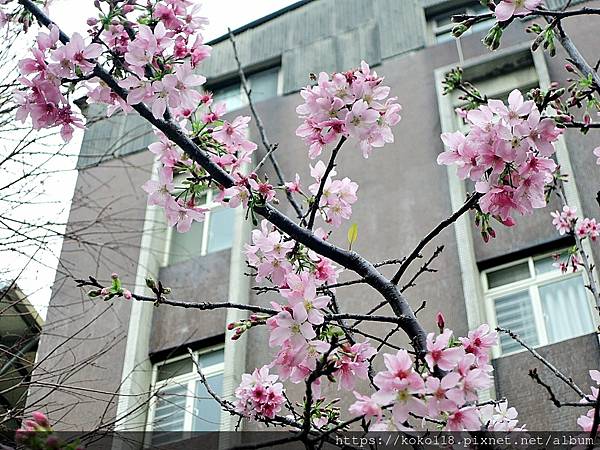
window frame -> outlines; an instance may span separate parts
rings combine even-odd
[[[241,80],[236,73],[233,77],[227,80],[210,85],[206,87],[206,90],[215,94],[215,91],[227,88],[235,85],[239,85],[239,93],[241,101],[241,106],[233,109],[227,109],[227,113],[233,112],[243,108],[249,106],[249,102],[244,90]],[[275,64],[277,65],[272,65],[256,70],[245,72],[245,74],[249,89],[252,91],[252,82],[251,80],[253,76],[262,73],[271,71],[275,72],[276,86],[276,93],[275,97],[282,96],[282,89],[283,73],[281,69],[281,64]],[[260,101],[256,102],[253,98],[253,102],[260,103]],[[219,101],[215,99],[217,103]]]
[[[532,255],[480,271],[480,277],[483,294],[484,310],[490,326],[493,330],[498,326],[495,305],[495,299],[527,290],[532,308],[538,340],[538,344],[532,347],[537,348],[561,342],[564,340],[549,343],[547,335],[539,290],[544,286],[559,281],[564,281],[579,277],[584,285],[585,281],[582,271],[570,272],[564,274],[558,269],[541,274],[537,274],[535,268],[535,262],[550,257],[555,254],[562,254],[568,249],[562,248],[555,251]],[[489,288],[487,277],[488,273],[515,266],[526,262],[530,273],[528,278],[492,288]],[[519,353],[527,349],[522,348],[509,352],[502,352],[500,342],[492,348],[492,355],[494,359]],[[588,291],[584,289],[589,315],[595,325],[593,306]],[[572,336],[567,339],[575,338],[579,336]]]
[[[455,15],[463,13],[471,15],[478,14],[476,7],[481,4],[475,1],[474,1],[452,6],[454,7],[447,8],[432,14],[426,14],[426,19],[428,34],[428,40],[430,45],[439,45],[452,41],[452,39],[442,41],[438,41],[438,37],[445,34],[450,33],[457,24],[453,22],[438,27],[437,18],[443,15]],[[465,36],[470,35],[474,33],[472,26],[462,35]],[[494,20],[491,17],[489,20],[478,23],[477,25],[488,22],[491,24]],[[481,30],[475,31],[480,32]]]
[[[203,348],[194,352],[192,356],[188,354],[182,355],[164,360],[153,364],[152,369],[150,392],[150,398],[145,429],[146,433],[151,433],[153,430],[153,424],[155,417],[156,406],[158,399],[156,395],[161,389],[185,384],[187,389],[186,398],[183,433],[189,433],[193,432],[192,428],[194,416],[194,410],[195,393],[197,384],[201,379],[196,370],[196,365],[201,355],[210,353],[221,350],[224,352],[225,348],[225,344],[218,344],[213,346]],[[188,373],[163,380],[157,382],[158,369],[162,366],[189,358],[192,358],[192,371]],[[223,360],[223,362],[204,367],[202,365],[202,372],[206,378],[220,374],[224,374],[225,364]],[[147,437],[147,444],[151,444],[151,438]],[[222,423],[219,423],[218,431],[221,431]]]
[[[208,189],[205,194],[205,203],[196,206],[208,209],[205,214],[205,218],[203,222],[202,235],[201,239],[200,252],[197,256],[205,256],[216,252],[208,252],[210,225],[211,218],[214,211],[225,207],[214,200],[216,196],[214,189]],[[177,262],[171,262],[171,250],[173,234],[177,232],[174,227],[167,227],[167,230],[165,240],[165,249],[164,256],[161,267],[168,267],[173,266]],[[232,248],[230,247],[218,251],[222,251]],[[192,256],[184,261],[188,261],[194,256]]]

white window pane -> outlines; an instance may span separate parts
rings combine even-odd
[[[190,357],[180,360],[158,366],[157,371],[157,376],[156,381],[162,381],[171,378],[190,373],[193,371],[193,363]]]
[[[235,210],[234,208],[222,208],[214,209],[210,214],[208,238],[207,253],[217,252],[226,249],[231,248],[233,240]]]
[[[488,272],[487,274],[488,288],[490,289],[526,279],[530,277],[529,267],[527,262],[523,262],[506,268]]]
[[[218,350],[212,351],[205,353],[200,354],[198,360],[200,367],[208,367],[213,365],[220,364],[224,362],[224,352],[223,348]]]
[[[534,261],[535,269],[537,275],[541,274],[553,272],[558,272],[561,270],[558,268],[553,266],[556,260],[553,256],[548,256]],[[567,252],[565,251],[560,254],[560,260],[562,261],[566,260]]]
[[[278,78],[279,68],[274,68],[268,70],[262,71],[249,76],[249,80],[251,89],[251,94],[253,102],[258,102],[272,98],[277,96]]]
[[[186,400],[187,396],[187,384],[160,389],[158,393],[155,407],[154,418],[152,426],[153,431],[152,436],[152,444],[158,445],[181,440],[183,436]]]
[[[502,328],[508,329],[519,335],[524,342],[535,347],[539,343],[530,296],[528,291],[523,291],[513,294],[504,296],[496,299],[495,303],[496,317],[498,326]],[[522,348],[518,343],[504,333],[500,333],[500,344],[503,353],[508,353],[516,351]]]
[[[556,342],[585,334],[590,333],[594,330],[594,326],[587,301],[583,279],[579,276],[577,277],[548,284],[539,289],[546,328],[547,335],[550,343]]]
[[[178,263],[189,259],[195,256],[200,255],[202,246],[203,224],[202,222],[193,221],[191,228],[187,233],[180,233],[175,229],[172,230],[169,255],[169,265]]]
[[[199,381],[196,384],[196,388],[194,410],[193,431],[218,431],[220,427],[221,410],[220,406],[207,391],[205,386]],[[223,374],[219,373],[207,378],[207,382],[211,388],[217,395],[221,396],[223,388]]]
[[[213,91],[213,95],[214,103],[225,102],[228,112],[241,108],[243,104],[240,88],[241,86],[239,82],[220,88],[218,88]]]

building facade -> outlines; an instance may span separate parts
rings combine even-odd
[[[154,161],[146,146],[154,140],[151,131],[137,115],[117,116],[92,124],[85,134],[78,165],[76,196],[89,200],[84,208],[71,210],[70,225],[95,220],[87,239],[99,245],[65,242],[47,319],[55,332],[42,335],[39,353],[46,363],[40,372],[82,361],[63,382],[69,388],[55,393],[38,387],[29,396],[46,398],[48,412],[61,416],[60,428],[89,431],[103,425],[121,430],[153,431],[152,439],[160,444],[162,431],[223,430],[233,430],[236,420],[218,410],[199,382],[189,350],[204,369],[212,386],[223,396],[230,399],[241,375],[272,360],[264,329],[255,329],[234,343],[228,338],[225,324],[246,316],[238,311],[202,311],[172,308],[140,302],[90,300],[71,280],[92,275],[104,281],[114,271],[138,294],[148,294],[144,279],[150,275],[173,289],[172,298],[190,301],[226,301],[268,306],[269,294],[256,295],[241,252],[252,228],[241,210],[222,209],[207,196],[208,219],[183,236],[166,228],[162,212],[148,206],[141,185],[152,176]],[[345,151],[337,170],[361,185],[352,219],[361,229],[355,249],[373,262],[407,255],[429,230],[463,204],[467,188],[451,170],[436,164],[436,156],[444,149],[439,134],[463,127],[452,111],[461,104],[457,97],[441,95],[441,81],[446,70],[461,64],[467,78],[489,96],[502,97],[515,88],[525,89],[565,80],[564,54],[552,59],[540,52],[532,53],[525,21],[507,29],[500,50],[490,53],[480,42],[485,29],[476,28],[457,41],[450,39],[449,16],[478,9],[478,1],[434,0],[304,0],[236,31],[238,46],[257,106],[271,141],[280,144],[276,154],[285,174],[308,177],[307,149],[295,135],[299,89],[310,82],[309,73],[344,71],[366,60],[386,81],[403,106],[403,120],[394,131],[396,140],[365,162],[359,151]],[[434,313],[444,311],[448,326],[460,335],[484,322],[511,328],[582,386],[588,385],[587,370],[599,367],[598,322],[581,273],[564,275],[553,269],[551,256],[573,244],[556,234],[548,213],[558,207],[554,201],[547,208],[518,219],[519,227],[497,229],[497,238],[486,244],[480,239],[470,217],[464,217],[432,242],[429,252],[442,243],[446,247],[436,263],[440,271],[423,279],[406,293],[414,309],[426,300],[426,311],[421,318],[426,329],[434,330]],[[493,354],[495,388],[485,395],[498,398],[507,397],[531,430],[574,430],[577,411],[565,411],[543,403],[546,393],[529,379],[528,370],[534,367],[564,401],[577,399],[538,362],[504,336]],[[558,145],[557,161],[571,177],[567,185],[567,200],[586,215],[597,215],[598,167],[591,152],[599,138],[568,131]],[[250,113],[242,94],[230,43],[226,38],[214,40],[212,57],[203,64],[202,73],[208,77],[208,88],[226,102],[233,115]],[[338,292],[341,307],[348,312],[362,312],[381,301],[369,287],[360,286]],[[566,28],[584,55],[594,55],[594,26],[585,18],[572,18]],[[345,231],[339,231],[331,238],[344,246]],[[387,333],[378,326],[366,327],[366,331],[378,335]],[[588,248],[595,261],[600,261],[600,247]],[[53,356],[57,345],[71,349]],[[548,7],[561,6],[562,0],[550,0]],[[70,333],[78,336],[65,344],[64,336]],[[252,127],[251,136],[258,143],[258,131]],[[99,113],[90,107],[89,116]]]

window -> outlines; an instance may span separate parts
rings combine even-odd
[[[437,43],[447,42],[454,39],[452,31],[456,23],[452,22],[452,16],[461,14],[478,15],[486,13],[491,13],[489,9],[478,2],[473,3],[446,11],[432,16],[428,20],[432,42]],[[487,20],[479,22],[471,27],[468,31],[462,35],[466,35],[489,29],[495,19],[491,18]]]
[[[169,229],[167,239],[168,244],[166,265],[172,265],[189,259],[195,256],[208,254],[231,248],[233,241],[235,217],[235,209],[224,207],[213,201],[214,193],[208,190],[205,200],[205,204],[201,206],[209,209],[203,222],[193,222],[190,231],[186,233],[180,233],[173,229]]]
[[[482,273],[482,281],[488,318],[492,325],[513,330],[528,344],[534,346],[543,346],[593,332],[594,326],[591,308],[581,272],[564,274],[553,266],[554,259],[552,254],[538,257],[531,257],[487,270]],[[507,335],[501,334],[499,347],[495,352],[494,357],[523,350],[521,346]],[[566,257],[563,251],[562,260]]]
[[[221,411],[220,406],[210,395],[201,381],[192,358],[188,355],[156,364],[153,370],[153,382],[152,391],[154,395],[150,407],[147,430],[152,432],[150,440],[152,445],[160,445],[184,439],[189,437],[190,432],[215,431],[220,430]],[[222,395],[223,386],[224,352],[223,348],[214,348],[195,353],[194,357],[206,378],[209,385],[218,395]]]
[[[248,75],[247,78],[253,102],[258,102],[278,96],[279,76],[279,67],[275,67]],[[212,89],[215,102],[225,102],[228,112],[233,111],[247,105],[247,98],[240,81],[237,81]]]

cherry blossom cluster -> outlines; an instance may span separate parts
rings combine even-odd
[[[373,380],[378,390],[369,397],[355,392],[357,400],[349,409],[354,416],[365,416],[372,421],[369,429],[381,431],[414,429],[410,422],[416,418],[422,429],[442,424],[445,431],[477,431],[483,428],[493,431],[513,431],[517,429],[516,410],[508,407],[505,402],[494,405],[477,406],[478,392],[490,387],[492,383],[490,374],[493,369],[489,362],[489,349],[497,343],[497,334],[484,324],[464,337],[455,339],[451,330],[445,329],[438,336],[431,332],[427,338],[426,366],[419,368],[406,350],[400,350],[395,354],[383,354],[386,370],[377,373]],[[387,410],[391,408],[391,416],[386,418]]]
[[[325,357],[330,365],[330,374],[338,383],[338,389],[351,390],[357,379],[367,379],[369,361],[377,352],[368,342],[344,343],[332,348],[331,339],[336,336],[336,331],[326,323],[325,318],[330,302],[330,296],[318,295],[322,287],[336,282],[340,271],[327,259],[288,239],[264,219],[260,228],[252,232],[252,244],[245,245],[248,264],[257,269],[256,282],[267,280],[274,284],[282,297],[286,300],[284,304],[272,302],[272,307],[279,313],[265,320],[269,333],[269,345],[278,351],[270,366],[276,369],[281,379],[296,383],[304,382],[309,375],[316,370],[318,362]],[[262,324],[262,317],[257,316],[252,320],[231,325],[236,329],[235,338],[248,329],[258,323]],[[313,385],[315,396],[319,397],[321,381],[319,377]],[[322,238],[327,237],[323,230],[319,229],[315,233]]]
[[[581,400],[581,403],[594,403],[598,401],[599,395],[600,375],[600,371],[596,370],[590,370],[589,373],[590,377],[596,384],[596,386],[591,386],[591,395],[587,395],[586,397]],[[594,425],[595,408],[591,408],[586,414],[579,417],[576,423],[586,432],[591,432]]]
[[[332,180],[337,173],[333,168],[325,180],[322,194],[319,201],[319,211],[322,217],[327,223],[336,228],[340,226],[343,220],[347,220],[351,218],[352,210],[351,205],[357,201],[357,196],[358,184],[345,177],[341,180]],[[311,175],[315,181],[308,189],[316,197],[326,172],[326,166],[322,161],[318,161],[314,167],[310,166]]]
[[[72,109],[66,93],[69,88],[60,89],[65,85],[78,81],[92,73],[95,65],[89,61],[101,56],[102,48],[98,43],[86,43],[83,37],[77,33],[72,36],[70,42],[64,45],[59,42],[59,31],[57,27],[53,27],[49,33],[41,32],[37,38],[37,45],[31,48],[31,57],[22,59],[19,63],[19,69],[22,76],[18,79],[22,87],[14,91],[14,97],[17,105],[16,120],[23,121],[30,117],[33,128],[37,130],[45,128],[61,127],[60,133],[64,141],[69,141],[72,137],[75,127],[84,128],[83,122]]]
[[[359,69],[342,73],[335,73],[331,76],[324,72],[320,72],[316,85],[304,88],[300,93],[306,102],[297,107],[296,111],[304,121],[295,133],[309,146],[309,155],[312,160],[321,154],[325,146],[343,137],[357,140],[364,157],[368,157],[374,148],[379,148],[395,140],[390,128],[400,121],[401,106],[396,102],[397,98],[389,98],[390,88],[382,85],[383,81],[363,60]]]
[[[502,0],[495,6],[494,14],[499,22],[508,20],[514,16],[520,16],[525,15],[536,9],[542,4],[543,0]]]
[[[577,212],[576,208],[565,205],[562,211],[556,211],[550,213],[553,219],[552,223],[556,228],[560,235],[574,233],[581,239],[589,238],[594,242],[600,235],[600,225],[595,218],[585,218],[581,219],[577,216]]]
[[[25,448],[45,450],[82,450],[85,448],[77,442],[66,443],[62,442],[54,432],[46,415],[40,411],[36,411],[31,414],[31,419],[24,420],[21,428],[17,429],[15,435],[16,442],[25,446]]]
[[[570,234],[575,236],[582,240],[588,238],[594,242],[600,235],[600,225],[595,218],[585,218],[581,219],[577,216],[577,212],[576,208],[565,205],[561,211],[550,212],[553,219],[552,223],[556,228],[560,235]],[[554,255],[555,262],[552,265],[565,273],[570,269],[574,272],[578,271],[583,265],[577,246],[574,246],[567,251],[566,260],[561,260],[561,254]]]
[[[234,403],[237,412],[247,417],[252,418],[260,417],[273,419],[280,410],[285,402],[284,391],[282,383],[277,382],[278,376],[273,374],[269,374],[269,367],[263,366],[262,368],[254,370],[253,374],[243,374],[241,383],[235,391],[236,399]]]
[[[465,135],[461,132],[445,133],[440,136],[448,149],[438,156],[438,164],[453,165],[458,166],[458,176],[462,179],[469,179],[475,182],[476,191],[484,195],[478,200],[482,213],[492,216],[507,226],[515,225],[512,215],[516,212],[522,214],[531,213],[534,208],[546,207],[545,186],[552,181],[556,165],[551,156],[555,153],[554,143],[562,133],[550,118],[541,119],[540,113],[532,100],[525,101],[520,91],[513,89],[508,98],[508,106],[500,100],[489,100],[487,104],[470,111],[461,113],[471,130]]]

